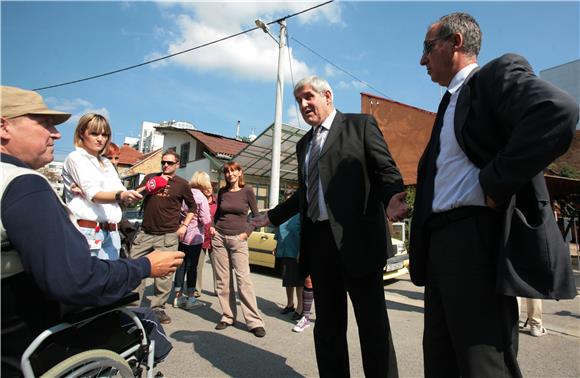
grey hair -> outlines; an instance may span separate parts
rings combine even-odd
[[[451,35],[455,33],[460,33],[464,39],[464,43],[463,50],[466,55],[474,56],[478,56],[481,47],[482,39],[482,33],[479,25],[474,17],[466,13],[459,12],[455,12],[440,18],[438,22],[441,26],[439,30],[439,37],[443,37]]]
[[[311,86],[315,91],[319,93],[323,93],[329,90],[333,94],[332,88],[331,88],[329,83],[325,79],[315,76],[309,76],[302,79],[295,85],[293,94],[295,94],[305,86]]]

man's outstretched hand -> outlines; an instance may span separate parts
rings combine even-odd
[[[250,220],[250,224],[255,228],[259,227],[263,227],[269,225],[270,223],[269,217],[268,216],[266,211],[265,213],[258,216],[254,217]]]
[[[387,209],[387,216],[390,221],[395,222],[402,220],[406,217],[409,212],[409,208],[405,201],[406,197],[406,192],[401,192],[392,196],[389,202]]]
[[[151,270],[150,277],[163,277],[168,275],[174,273],[179,266],[183,263],[184,253],[179,251],[157,251],[157,250],[150,253],[146,256],[149,260],[151,265]]]

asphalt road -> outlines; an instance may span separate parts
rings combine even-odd
[[[285,293],[279,278],[265,271],[253,271],[252,276],[259,307],[266,324],[267,335],[263,338],[257,338],[246,330],[241,310],[238,305],[238,323],[220,332],[213,329],[220,318],[220,308],[216,298],[207,291],[211,286],[211,267],[206,263],[204,278],[206,285],[201,299],[205,306],[191,311],[175,309],[168,305],[166,311],[173,320],[165,329],[175,347],[166,361],[159,366],[159,370],[167,377],[317,377],[312,327],[300,334],[290,331],[294,324],[287,315],[280,315],[279,311],[285,304]],[[526,331],[520,331],[519,360],[524,377],[580,377],[580,298],[569,301],[544,301],[544,325],[550,334],[539,338],[533,337]],[[401,377],[423,377],[421,342],[423,323],[423,289],[414,286],[406,275],[385,285],[385,295]],[[354,313],[350,307],[348,333],[351,377],[364,377]],[[575,271],[577,288],[580,288],[580,271]],[[150,285],[146,295],[152,292]]]

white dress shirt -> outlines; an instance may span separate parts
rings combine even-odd
[[[91,200],[99,191],[108,192],[125,191],[126,189],[121,182],[117,172],[114,167],[108,159],[101,157],[103,168],[96,157],[91,155],[84,148],[76,147],[76,150],[69,154],[64,163],[63,174],[65,201],[72,212],[79,219],[101,222],[105,222],[118,223],[122,217],[122,211],[118,203],[96,203]],[[74,183],[83,190],[84,196],[72,193],[71,188]]]
[[[336,114],[336,109],[333,109],[329,116],[325,119],[319,127],[324,127],[321,131],[320,140],[320,150],[322,153],[322,150]],[[319,187],[318,194],[318,200],[319,216],[317,220],[320,221],[328,220],[328,213],[324,198],[324,193],[322,184],[319,173],[319,178],[318,183]],[[309,156],[312,145],[312,140],[310,140],[309,147],[305,159],[304,172],[306,187],[308,186],[308,176],[307,178]]]
[[[454,122],[457,100],[467,76],[478,66],[474,63],[465,67],[455,75],[448,86],[448,90],[451,94],[450,101],[443,118],[443,124],[440,136],[440,151],[436,163],[437,169],[434,186],[433,207],[433,212],[441,212],[464,206],[485,206],[485,197],[479,182],[479,170],[467,157],[459,145],[455,135]]]

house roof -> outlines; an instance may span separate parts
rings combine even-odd
[[[139,173],[146,174],[158,171],[159,163],[161,159],[162,149],[158,149],[145,155],[142,154],[142,159],[138,161],[134,164],[128,169],[120,174],[122,178],[131,176]],[[155,169],[151,171],[151,166],[155,167]],[[148,164],[150,162],[153,164]]]
[[[120,146],[119,155],[119,164],[123,165],[127,165],[129,166],[134,165],[138,161],[143,158],[144,155],[142,153],[135,149],[126,145]]]
[[[415,185],[417,180],[417,168],[418,162],[429,140],[436,115],[435,113],[385,98],[366,93],[361,93],[361,113],[371,114],[375,117],[386,141],[392,156],[402,174],[405,185]]]
[[[216,134],[213,134],[197,130],[186,130],[187,133],[199,141],[207,148],[210,153],[219,158],[225,158],[230,159],[242,149],[248,145],[248,143]]]

